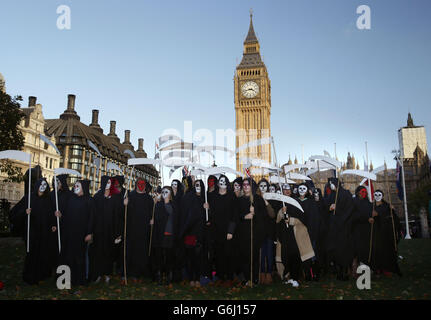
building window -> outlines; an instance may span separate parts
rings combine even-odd
[[[50,162],[50,169],[54,168],[53,167],[53,160],[51,157]]]

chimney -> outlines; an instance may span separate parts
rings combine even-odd
[[[75,100],[76,96],[75,95],[69,94],[68,96],[68,100],[67,109],[60,115],[60,119],[66,120],[69,119],[75,119],[79,121],[80,119],[75,110]]]
[[[29,96],[29,100],[28,107],[34,107],[36,104],[37,97],[31,96]]]
[[[98,118],[99,110],[93,109],[92,112],[92,123],[90,124],[94,125],[98,125]]]
[[[102,133],[103,133],[103,130],[98,123],[98,118],[99,110],[95,109],[93,109],[92,112],[92,121],[90,125],[90,127],[99,131]]]
[[[136,151],[144,151],[143,148],[144,140],[143,138],[139,138],[138,141],[138,150]]]
[[[109,136],[116,136],[115,130],[116,128],[116,121],[110,121],[110,131]]]
[[[125,136],[123,145],[124,144],[130,144],[130,130],[125,130]]]
[[[74,111],[75,105],[75,100],[76,96],[71,94],[69,94],[68,97],[68,101],[67,110],[70,111]]]

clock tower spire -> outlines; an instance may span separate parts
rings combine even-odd
[[[236,128],[237,132],[236,145],[237,148],[247,143],[257,139],[271,137],[270,126],[271,96],[270,81],[266,67],[261,58],[260,51],[260,45],[254,30],[253,21],[253,13],[250,9],[250,23],[247,35],[243,43],[243,56],[239,65],[237,65],[234,80],[234,98],[236,117]],[[245,162],[243,158],[256,158],[271,163],[271,145],[268,144],[260,146],[252,147],[244,150],[237,154],[236,165],[238,171],[242,172]]]

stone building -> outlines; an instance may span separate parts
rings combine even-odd
[[[61,153],[60,167],[69,168],[80,172],[83,177],[91,181],[90,188],[90,192],[94,194],[99,189],[101,176],[106,175],[116,175],[121,173],[114,171],[107,171],[108,161],[116,164],[123,172],[126,178],[126,183],[131,170],[126,164],[131,155],[125,152],[132,152],[136,158],[146,158],[147,154],[143,148],[144,139],[140,138],[138,141],[138,148],[136,151],[130,140],[130,130],[125,130],[124,140],[122,143],[116,133],[116,121],[110,121],[110,132],[106,136],[98,122],[98,118],[99,110],[92,110],[92,120],[91,124],[87,125],[81,122],[79,116],[75,110],[75,95],[68,95],[68,101],[66,110],[60,115],[59,119],[47,119],[45,127],[46,134],[55,138],[57,147]],[[158,171],[151,165],[144,165],[142,166],[136,166],[131,181],[132,188],[133,188],[137,177],[143,177],[153,186],[158,184],[159,178]],[[101,162],[97,152],[90,147],[88,141],[92,142],[97,148],[102,156]],[[69,183],[74,183],[77,178],[72,176]],[[99,168],[95,163],[100,161]]]
[[[21,108],[20,111],[25,115],[18,126],[24,137],[24,146],[22,151],[31,155],[32,167],[39,165],[42,169],[43,175],[51,185],[52,179],[54,175],[54,169],[57,168],[60,162],[60,157],[53,148],[40,139],[40,134],[45,134],[44,130],[45,122],[41,104],[36,104],[36,97],[30,96],[27,108]],[[0,199],[6,199],[13,205],[17,203],[24,194],[24,183],[2,182],[4,183],[0,183]],[[24,174],[28,168],[28,164],[20,161],[13,161],[14,165],[20,168]],[[6,178],[5,174],[0,174],[0,180]],[[51,142],[55,143],[55,139],[51,138]]]
[[[59,119],[44,119],[42,105],[36,103],[37,97],[29,96],[28,107],[20,109],[24,116],[19,126],[25,138],[23,151],[31,155],[32,167],[39,165],[42,169],[42,174],[47,180],[51,187],[55,168],[62,167],[77,170],[85,178],[91,181],[90,193],[94,194],[99,189],[101,176],[105,174],[113,176],[121,173],[114,170],[107,171],[108,161],[116,164],[123,172],[127,183],[131,168],[127,166],[127,160],[131,157],[130,153],[137,158],[146,158],[147,154],[143,148],[145,139],[139,138],[137,150],[130,141],[130,130],[125,130],[124,142],[121,142],[115,132],[116,121],[111,121],[109,134],[105,135],[98,122],[98,110],[93,110],[92,123],[88,126],[81,122],[79,117],[75,110],[75,95],[68,95],[68,106]],[[13,206],[24,196],[24,183],[0,182],[0,199],[6,199]],[[159,185],[159,173],[152,165],[135,166],[130,185],[133,189],[137,177],[144,177],[152,186]],[[101,155],[99,170],[94,163],[94,158],[100,158],[96,152],[89,147],[88,140],[96,145]],[[39,138],[41,133],[57,146],[62,155],[58,155],[54,148]],[[28,163],[14,161],[15,166],[21,167],[23,174],[28,168]],[[3,77],[0,73],[0,89],[5,92],[5,83]],[[77,180],[77,176],[69,176],[69,186]],[[0,180],[6,178],[5,174],[0,172]]]

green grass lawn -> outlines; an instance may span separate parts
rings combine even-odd
[[[54,278],[37,286],[29,286],[22,281],[21,275],[25,251],[24,243],[15,239],[0,239],[0,279],[4,284],[4,288],[0,292],[0,300],[11,299],[57,300],[64,299],[103,299],[107,300],[116,299],[174,299],[178,300],[219,299],[246,300],[253,299],[270,299],[274,300],[295,299],[348,300],[365,299],[430,299],[431,287],[431,239],[422,239],[404,240],[400,242],[399,254],[405,258],[399,261],[400,267],[403,273],[402,279],[395,275],[391,278],[381,277],[383,278],[372,277],[370,290],[359,290],[356,286],[356,279],[345,282],[338,281],[330,275],[317,282],[301,282],[300,288],[293,288],[278,281],[271,285],[261,285],[253,288],[243,287],[224,288],[212,285],[195,289],[183,284],[175,284],[171,286],[158,286],[147,280],[140,281],[136,283],[129,282],[127,286],[121,285],[119,277],[114,277],[109,285],[102,283],[62,291],[57,289]]]

